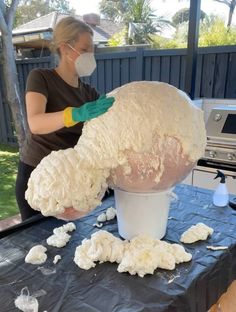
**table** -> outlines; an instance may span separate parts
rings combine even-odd
[[[99,264],[94,268],[87,271],[78,268],[73,261],[75,249],[85,237],[89,238],[97,229],[93,225],[96,221],[96,216],[109,207],[114,205],[114,197],[106,198],[101,206],[85,217],[76,221],[77,230],[73,233],[70,242],[64,248],[60,249],[46,245],[46,238],[51,235],[54,228],[60,226],[66,222],[54,218],[34,219],[1,233],[0,246],[0,312],[20,311],[14,307],[14,300],[20,293],[21,289],[27,286],[31,294],[40,291],[45,294],[37,298],[39,303],[39,311],[56,312],[119,312],[186,312],[206,312],[236,277],[236,212],[229,207],[218,208],[212,205],[212,191],[182,184],[175,187],[175,192],[179,199],[171,204],[167,232],[164,240],[173,243],[179,243],[179,238],[182,232],[197,222],[202,222],[214,228],[214,233],[208,240],[185,246],[185,250],[193,254],[192,262],[177,265],[175,270],[171,271],[157,269],[153,275],[147,275],[143,278],[136,276],[131,276],[127,273],[117,273],[117,264],[105,263]],[[24,258],[29,249],[37,244],[42,244],[48,248],[48,257],[47,262],[40,266],[25,263]],[[109,222],[101,228],[118,236],[116,219]],[[207,245],[214,245],[228,246],[228,250],[213,251],[206,249]],[[63,258],[55,266],[52,262],[56,254],[60,254]]]

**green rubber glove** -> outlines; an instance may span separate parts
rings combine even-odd
[[[97,100],[83,104],[82,106],[78,108],[74,107],[67,107],[64,111],[64,124],[66,127],[70,127],[74,125],[79,122],[82,122],[87,121],[100,115],[104,113],[112,106],[114,101],[114,97],[106,97],[106,95],[102,95],[104,96],[100,96]]]
[[[114,97],[106,97],[105,95],[100,97],[95,101],[89,102],[84,104],[79,108],[72,108],[72,120],[76,122],[82,122],[87,121],[100,115],[106,112],[112,105],[114,101]]]

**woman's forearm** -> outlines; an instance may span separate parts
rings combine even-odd
[[[29,126],[30,129],[33,134],[46,134],[57,131],[58,130],[64,127],[63,112],[64,111],[59,111],[61,112],[36,114],[28,118],[28,122]]]

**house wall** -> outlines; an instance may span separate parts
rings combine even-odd
[[[101,94],[107,93],[115,88],[132,81],[148,80],[151,81],[160,81],[169,83],[184,91],[186,60],[187,49],[155,50],[149,50],[142,48],[138,48],[134,51],[112,52],[96,53],[97,65],[97,69],[90,78],[83,79],[97,89]],[[197,60],[197,67],[195,87],[195,98],[236,98],[236,46],[219,46],[221,47],[199,48]],[[31,69],[37,67],[46,68],[54,66],[55,62],[54,57],[37,58],[20,60],[16,61],[19,78],[20,88],[22,97],[24,97],[24,92],[27,75]],[[9,111],[4,102],[3,89],[0,82],[0,142],[8,143],[16,140],[13,134]],[[1,76],[1,66],[0,68],[0,78]]]

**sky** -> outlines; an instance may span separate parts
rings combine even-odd
[[[166,18],[171,19],[175,12],[182,8],[189,7],[189,2],[191,1],[185,0],[152,0],[151,3],[152,8],[156,11],[156,15],[160,16],[164,16]],[[90,13],[99,13],[99,4],[100,0],[69,0],[70,6],[76,9],[76,13],[79,15]],[[218,15],[227,20],[228,12],[228,7],[224,4],[211,0],[201,0],[201,8],[205,13],[210,14],[214,14]],[[233,17],[233,24],[236,24],[236,11]]]

